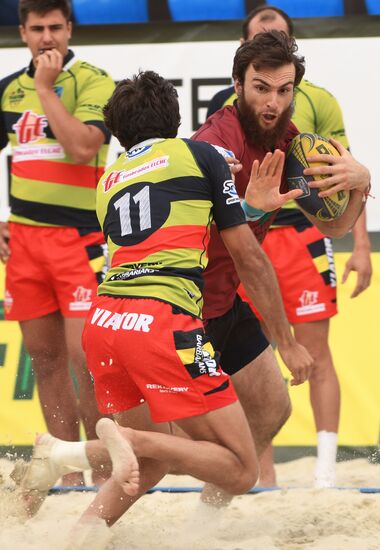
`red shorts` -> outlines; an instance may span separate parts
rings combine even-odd
[[[336,274],[331,239],[324,236],[316,227],[311,227],[299,232],[293,227],[271,229],[264,240],[263,247],[274,267],[278,280],[288,320],[292,324],[321,320],[334,316],[337,312]],[[242,300],[249,301],[241,284],[238,290]],[[257,310],[253,307],[256,314],[260,317]]]
[[[100,231],[81,236],[76,228],[56,227],[38,227],[15,223],[10,223],[10,256],[6,266],[6,277],[4,305],[6,319],[22,321],[38,318],[58,310],[66,317],[86,317],[96,292],[105,266],[104,247],[104,236]]]
[[[95,390],[99,410],[103,413],[113,414],[125,411],[147,401],[154,422],[162,422],[200,415],[235,402],[237,398],[229,377],[221,369],[210,342],[205,335],[202,322],[186,314],[175,312],[170,304],[151,299],[118,298],[100,296],[95,299],[88,316],[83,333],[83,347],[86,353],[87,364],[94,380]]]

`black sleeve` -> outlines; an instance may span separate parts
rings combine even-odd
[[[0,109],[0,150],[2,150],[6,146],[8,142],[8,138],[5,126],[3,115],[2,111]]]
[[[0,150],[6,146],[8,142],[8,137],[2,105],[3,101],[3,95],[9,83],[23,73],[25,69],[22,69],[0,80]]]
[[[8,138],[2,106],[2,98],[4,90],[4,86],[2,86],[2,82],[0,82],[0,150],[1,150],[6,146],[8,142]]]
[[[185,140],[192,151],[195,159],[205,178],[213,205],[213,217],[217,226],[219,231],[225,229],[246,223],[246,218],[241,206],[239,197],[236,190],[229,168],[221,153],[216,150],[213,146],[205,142],[197,141]]]
[[[225,102],[231,95],[235,93],[234,87],[232,86],[228,88],[220,91],[216,93],[210,101],[208,107],[206,118],[207,118],[223,107]]]

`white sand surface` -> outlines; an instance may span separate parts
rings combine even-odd
[[[303,458],[298,460],[277,465],[278,483],[284,488],[279,491],[236,497],[228,508],[216,516],[199,506],[199,493],[180,494],[156,493],[144,496],[112,529],[113,538],[110,543],[97,545],[98,540],[85,546],[90,550],[104,549],[111,550],[275,550],[380,550],[380,494],[362,494],[358,490],[316,489],[311,488],[314,463],[314,458]],[[8,475],[11,466],[9,461],[0,461],[0,471],[4,480],[0,494],[0,550],[62,550],[67,547],[70,530],[88,504],[92,501],[94,495],[90,493],[74,493],[49,496],[36,517],[26,522],[21,519],[20,503],[15,492],[9,491]],[[380,487],[380,465],[372,464],[362,458],[338,464],[338,482],[340,487]],[[201,486],[200,482],[185,476],[168,476],[159,484],[163,486]],[[69,549],[74,550],[75,546],[70,542]]]

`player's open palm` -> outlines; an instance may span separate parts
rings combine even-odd
[[[249,206],[268,212],[281,208],[285,203],[302,195],[302,191],[298,189],[290,191],[286,193],[281,193],[280,188],[284,166],[285,158],[285,153],[277,149],[273,153],[268,152],[261,163],[257,160],[253,161],[250,179],[246,190],[245,199]]]
[[[294,344],[286,348],[279,346],[278,350],[284,363],[291,373],[293,377],[290,383],[292,386],[301,384],[308,380],[310,376],[314,361],[306,348],[294,340]]]

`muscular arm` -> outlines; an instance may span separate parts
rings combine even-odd
[[[346,134],[342,112],[339,104],[335,97],[321,88],[315,87],[304,81],[302,86],[301,95],[296,97],[295,123],[305,131],[311,131],[330,139],[333,138],[339,142],[342,146],[348,149],[349,145]],[[357,271],[357,281],[351,297],[357,296],[369,286],[371,280],[372,270],[370,252],[370,243],[366,226],[366,220],[365,211],[363,210],[352,228],[354,246],[352,254],[346,263],[342,280],[343,284],[347,279],[351,271]],[[311,121],[304,117],[309,112],[305,104],[305,99],[311,91],[311,95],[315,95],[316,102],[314,111],[315,115],[314,123],[314,127],[305,127],[302,125]]]
[[[291,384],[300,384],[308,378],[312,364],[312,360],[305,348],[296,343],[292,334],[286,317],[278,284],[272,265],[247,225],[241,225],[221,231],[221,236],[233,260],[240,279],[243,283],[248,295],[256,305],[263,317],[278,345],[279,351],[286,365],[292,373],[294,378]]]
[[[350,201],[343,215],[333,221],[323,222],[300,208],[306,217],[324,234],[332,238],[341,238],[347,234],[353,227],[363,210],[364,203],[363,202],[363,193],[356,190],[352,190],[350,196]]]
[[[95,156],[105,139],[104,133],[97,127],[85,124],[68,112],[62,102],[56,94],[53,88],[54,83],[62,67],[62,55],[56,50],[50,50],[41,55],[39,59],[35,75],[35,80],[36,90],[47,118],[50,126],[57,140],[63,147],[66,153],[78,164],[86,164]]]

